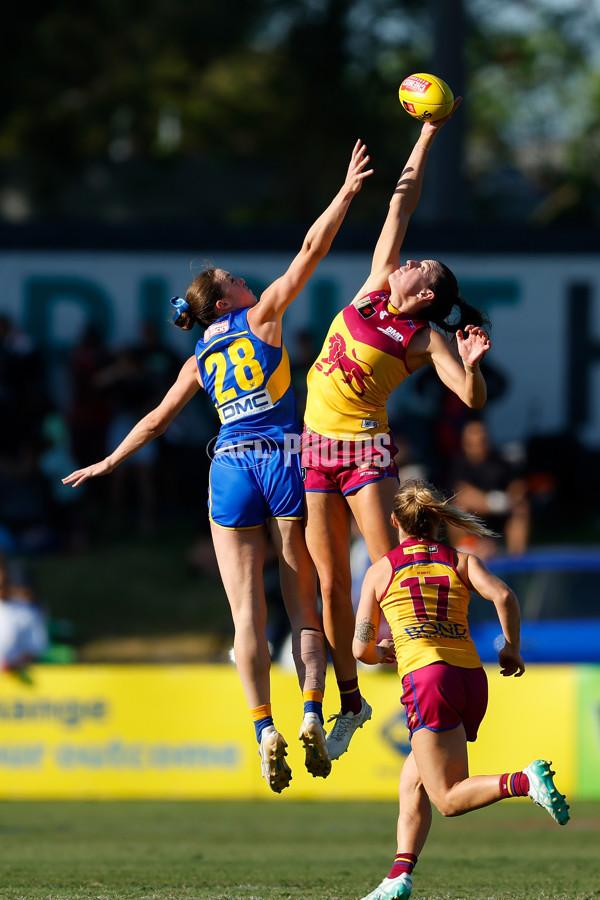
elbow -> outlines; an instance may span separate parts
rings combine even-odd
[[[352,649],[353,655],[356,660],[364,663],[368,664],[372,661],[369,658],[369,646],[355,639],[353,640]]]
[[[504,610],[514,612],[520,621],[520,609],[517,597],[513,590],[506,585],[505,584],[502,592],[498,599],[498,603]]]
[[[360,642],[353,640],[352,646],[352,650],[354,658],[359,661],[362,661],[362,654],[364,650],[365,645]]]
[[[357,661],[367,665],[377,665],[380,661],[376,647],[372,645],[363,643],[355,640],[352,647],[354,657]]]
[[[312,262],[314,266],[327,255],[332,243],[334,235],[321,234],[305,241],[303,248],[303,254],[308,262]]]
[[[153,440],[163,434],[167,429],[169,422],[157,414],[150,412],[146,418],[146,425],[150,440]]]
[[[462,400],[469,409],[477,410],[481,409],[485,406],[487,395],[482,396],[484,397],[469,397]]]
[[[507,606],[511,607],[515,609],[520,620],[520,608],[518,599],[516,595],[513,590],[509,588],[507,593],[506,602]]]

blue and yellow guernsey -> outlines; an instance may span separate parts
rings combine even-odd
[[[288,354],[284,346],[274,347],[264,342],[251,331],[247,321],[248,309],[242,309],[222,317],[210,325],[196,345],[196,357],[202,382],[212,399],[221,422],[216,448],[225,442],[232,443],[245,436],[261,436],[284,446],[286,435],[300,433],[296,402],[292,388]]]
[[[467,620],[470,591],[460,577],[455,566],[455,549],[442,543],[418,541],[410,537],[386,555],[392,566],[393,573],[388,586],[379,603],[392,632],[400,676],[433,663],[441,661],[463,668],[477,668],[482,664],[470,635]]]

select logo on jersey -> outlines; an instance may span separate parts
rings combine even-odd
[[[203,340],[206,344],[213,336],[225,333],[229,330],[229,321],[224,321],[222,322],[217,322],[208,327],[204,334]]]
[[[427,553],[435,553],[438,549],[438,545],[412,545],[414,546],[404,547],[404,554]]]
[[[268,391],[262,390],[241,397],[224,404],[217,409],[222,423],[230,423],[264,411],[272,408],[274,404]]]
[[[380,423],[378,420],[364,418],[361,423],[361,427],[364,429],[371,429],[379,427]]]
[[[446,639],[468,641],[469,636],[467,627],[458,623],[430,621],[421,624],[405,627],[404,631],[411,640],[426,639]]]
[[[403,335],[395,329],[390,325],[385,328],[378,327],[377,330],[390,337],[397,342],[403,342]]]

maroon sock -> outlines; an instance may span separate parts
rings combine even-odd
[[[400,853],[395,856],[394,863],[387,877],[390,878],[396,878],[403,873],[411,875],[417,860],[417,856],[409,853]]]
[[[501,798],[505,798],[515,796],[527,796],[529,789],[529,780],[527,775],[522,772],[511,773],[506,773],[500,777],[500,783]]]
[[[358,685],[358,677],[345,681],[339,681],[337,682],[340,693],[341,703],[341,710],[342,714],[349,712],[356,714],[360,712],[362,699]]]

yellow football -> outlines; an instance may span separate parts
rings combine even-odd
[[[435,121],[449,115],[453,108],[454,96],[449,86],[439,77],[425,73],[416,73],[405,78],[399,88],[399,98],[404,109],[413,117],[422,121]]]

